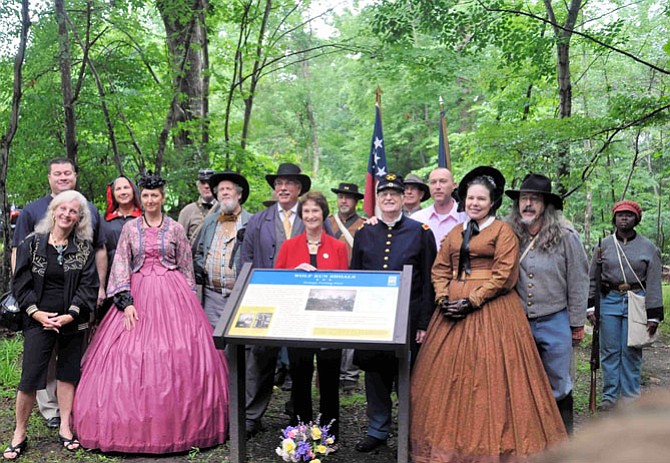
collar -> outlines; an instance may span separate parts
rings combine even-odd
[[[442,214],[437,211],[434,205],[429,206],[430,214],[432,216],[440,218],[441,217],[451,217],[458,218],[458,203],[454,200],[452,200],[452,206],[449,212]]]
[[[479,228],[480,232],[492,224],[495,219],[495,216],[491,215],[483,224],[479,225]],[[468,223],[472,220],[468,217],[463,224],[463,230],[466,230]]]
[[[289,209],[293,214],[291,215],[297,215],[298,202],[294,206]],[[283,212],[281,212],[285,210],[277,202],[277,210],[280,216],[283,216]]]
[[[385,222],[380,215],[379,220],[379,221],[383,223],[389,227],[393,227],[399,222],[400,222],[403,217],[403,212],[401,211],[398,216],[397,218],[390,222]]]

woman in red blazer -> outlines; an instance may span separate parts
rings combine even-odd
[[[301,234],[284,242],[277,257],[274,268],[297,269],[308,271],[321,270],[348,270],[348,260],[346,244],[326,234],[322,225],[329,214],[329,207],[323,194],[318,192],[309,192],[302,197],[298,206],[298,215],[304,223],[305,231]],[[339,427],[339,377],[341,358],[341,349],[288,348],[289,360],[289,369],[293,382],[291,394],[294,409],[293,424],[297,424],[298,418],[305,423],[313,420],[311,392],[311,388],[314,365],[313,359],[316,354],[320,388],[320,408],[322,425],[328,424],[331,420],[335,420],[331,428],[331,434],[337,436]]]

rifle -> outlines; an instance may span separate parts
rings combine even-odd
[[[594,315],[595,321],[593,325],[593,329],[590,360],[590,371],[591,375],[589,401],[589,409],[591,413],[595,413],[596,409],[597,381],[597,371],[600,367],[599,349],[599,334],[601,291],[602,261],[602,254],[601,241],[600,238],[596,252],[596,265],[594,305],[595,310]]]

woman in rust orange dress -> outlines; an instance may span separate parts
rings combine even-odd
[[[464,224],[453,229],[443,241],[432,271],[437,305],[413,373],[411,394],[412,404],[410,433],[411,453],[415,463],[475,462],[484,463],[525,461],[528,455],[540,452],[567,437],[522,307],[514,289],[519,273],[519,247],[517,239],[509,226],[495,218],[495,212],[501,204],[505,180],[501,173],[492,167],[478,167],[464,177],[459,188],[468,218]]]

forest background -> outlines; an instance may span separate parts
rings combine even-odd
[[[106,184],[121,173],[134,177],[145,168],[159,172],[169,180],[167,212],[175,217],[181,207],[196,198],[195,179],[199,167],[239,170],[251,181],[251,195],[245,207],[255,212],[272,193],[263,176],[275,172],[279,162],[296,162],[313,178],[313,188],[327,193],[341,181],[364,184],[374,122],[375,90],[381,87],[385,145],[389,170],[404,174],[414,171],[425,178],[436,165],[440,116],[439,96],[443,97],[455,180],[478,164],[494,165],[505,173],[509,187],[516,187],[529,171],[548,174],[566,201],[565,214],[581,233],[588,251],[611,229],[611,205],[624,197],[640,202],[645,214],[638,230],[658,245],[667,263],[670,243],[667,239],[669,160],[670,5],[666,1],[644,0],[405,0],[351,1],[303,0],[2,0],[0,9],[0,199],[3,203],[3,283],[8,279],[9,205],[23,205],[47,193],[46,160],[63,155],[79,163],[79,189],[104,211]]]

